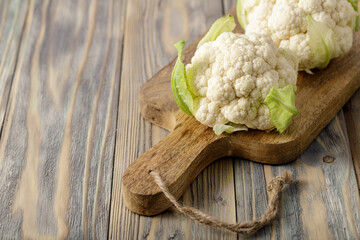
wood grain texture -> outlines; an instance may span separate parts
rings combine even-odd
[[[132,161],[168,134],[159,128],[150,124],[140,116],[139,101],[139,89],[146,80],[175,56],[176,51],[172,44],[181,39],[191,42],[209,27],[214,20],[223,14],[220,1],[149,1],[145,2],[139,1],[128,1],[126,21],[127,25],[125,34],[123,68],[119,108],[123,113],[119,115],[117,144],[114,173],[114,182],[112,200],[112,210],[110,232],[110,239],[131,239],[135,238],[160,239],[206,238],[213,239],[225,238],[230,239],[237,238],[234,234],[210,228],[197,224],[183,216],[168,211],[163,214],[151,218],[136,215],[125,208],[122,197],[121,180],[124,171]],[[236,217],[235,212],[235,203],[232,174],[232,161],[217,162],[208,168],[195,180],[190,189],[186,191],[182,199],[184,204],[192,206],[198,206],[208,212],[222,219],[234,222]],[[136,29],[130,27],[134,24],[140,27]],[[214,199],[217,199],[217,204],[213,204]]]
[[[238,222],[251,221],[255,219],[260,217],[266,210],[267,206],[267,198],[266,181],[264,173],[264,165],[252,161],[236,158],[232,159],[234,166],[234,188],[236,192],[236,206],[237,220]],[[249,237],[244,237],[238,234],[238,239],[271,239],[271,234],[273,231],[270,225],[265,227],[255,234]]]
[[[347,131],[349,138],[350,148],[352,153],[353,161],[354,166],[357,177],[359,189],[360,189],[360,90],[358,90],[351,99],[345,106],[344,109]]]
[[[140,103],[143,116],[148,120],[165,127],[173,130],[166,138],[143,154],[133,163],[129,167],[123,177],[123,191],[126,206],[133,211],[145,215],[154,215],[168,208],[171,204],[160,190],[152,181],[149,171],[156,170],[160,173],[172,192],[178,199],[199,173],[203,169],[213,161],[219,158],[229,156],[236,156],[264,163],[278,164],[288,162],[298,157],[342,107],[351,96],[360,86],[360,34],[355,34],[354,45],[350,52],[342,58],[333,60],[329,66],[323,71],[316,71],[316,75],[310,75],[303,72],[299,72],[296,97],[296,105],[299,110],[299,115],[294,117],[288,129],[282,134],[270,132],[252,130],[216,136],[211,129],[199,123],[193,118],[171,108],[175,105],[170,88],[170,78],[173,65],[169,64],[143,86],[140,93]],[[190,61],[196,48],[197,40],[184,51],[185,63]],[[230,13],[234,14],[234,8]]]
[[[0,134],[2,129],[5,113],[15,69],[19,51],[19,45],[21,41],[21,32],[22,34],[28,7],[28,1],[24,2],[20,0],[5,0],[0,2]]]
[[[228,12],[234,7],[236,6],[236,4],[237,0],[222,0],[224,14]],[[236,14],[234,15],[235,19],[237,19]]]
[[[271,166],[265,165],[265,177],[267,182],[279,173],[285,170],[290,170],[294,172],[296,184],[290,186],[286,189],[282,198],[280,218],[272,224],[272,238],[293,239],[359,239],[360,235],[360,202],[354,169],[346,131],[344,115],[341,110],[337,115],[298,159],[290,164],[278,166]]]
[[[76,239],[80,238],[107,239],[114,149],[119,88],[119,78],[122,44],[124,1],[85,1],[33,0],[28,2],[29,6],[8,108],[0,145],[0,200],[2,204],[0,211],[0,238],[51,239]]]

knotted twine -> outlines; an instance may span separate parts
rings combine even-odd
[[[267,191],[269,192],[269,199],[267,209],[263,215],[258,219],[251,221],[240,223],[229,223],[221,221],[197,209],[190,207],[186,207],[179,203],[175,198],[170,192],[168,188],[165,184],[159,173],[154,170],[149,173],[153,177],[155,182],[164,194],[168,199],[174,205],[176,210],[182,213],[192,219],[201,223],[205,225],[216,227],[229,230],[237,233],[245,235],[249,235],[253,234],[266,225],[272,222],[275,218],[279,210],[279,200],[280,196],[285,184],[291,184],[293,181],[292,176],[292,172],[288,171],[285,171],[282,176],[278,176],[272,179],[271,180],[267,187]]]

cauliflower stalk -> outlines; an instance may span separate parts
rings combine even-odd
[[[178,58],[172,73],[171,84],[174,97],[180,108],[189,115],[194,116],[200,122],[213,128],[214,132],[219,135],[223,132],[231,133],[237,131],[247,130],[250,128],[264,130],[271,130],[275,128],[281,133],[287,128],[292,117],[298,113],[295,104],[295,98],[298,64],[296,55],[288,50],[277,48],[270,37],[254,33],[247,35],[232,33],[235,23],[231,14],[217,20],[212,26],[209,31],[199,43],[198,48],[189,64],[185,67],[181,59],[182,51],[185,42],[181,41],[174,45],[178,51]]]
[[[326,67],[331,59],[344,55],[349,51],[352,46],[353,36],[353,31],[358,30],[359,24],[359,20],[357,0],[238,0],[237,5],[237,14],[239,22],[246,31],[246,33],[262,33],[271,36],[277,47],[286,48],[292,50],[299,58],[299,69],[310,72],[310,69],[317,68],[322,69]]]

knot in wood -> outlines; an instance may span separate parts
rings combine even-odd
[[[324,160],[322,161],[329,164],[332,163],[336,160],[336,158],[332,156],[327,155],[325,156],[324,156],[322,160]]]

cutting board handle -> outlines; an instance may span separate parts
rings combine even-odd
[[[202,125],[185,114],[179,114],[177,123],[180,123],[168,136],[143,154],[130,165],[125,172],[122,181],[123,194],[125,205],[134,212],[144,215],[155,215],[169,208],[171,204],[155,183],[149,172],[152,170],[159,172],[165,183],[169,188],[172,194],[178,199],[185,191],[198,174],[207,166],[215,160],[228,155],[229,143],[227,135],[217,136],[212,132],[212,129]]]

